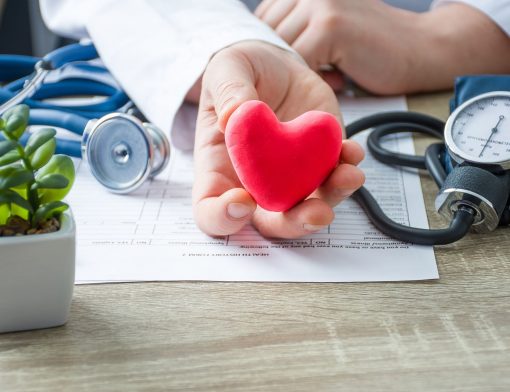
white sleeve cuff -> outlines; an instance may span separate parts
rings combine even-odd
[[[487,0],[483,1],[479,0],[434,0],[432,3],[431,8],[442,5],[457,2],[466,4],[475,8],[486,14],[490,18],[508,35],[510,36],[510,0]]]

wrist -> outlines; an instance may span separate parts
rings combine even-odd
[[[447,21],[442,15],[438,15],[434,12],[417,13],[396,8],[383,4],[385,8],[386,19],[390,23],[384,27],[393,33],[387,39],[398,41],[393,45],[389,45],[390,51],[389,55],[398,61],[394,64],[393,75],[387,75],[392,82],[388,91],[383,91],[383,93],[395,94],[431,91],[448,88],[452,83],[450,59],[455,58],[452,54],[453,38]]]
[[[423,20],[421,14],[396,8],[381,2],[377,2],[365,13],[356,13],[354,18],[345,18],[345,22],[340,24],[337,30],[338,34],[333,43],[335,60],[334,64],[361,86],[369,91],[378,94],[401,94],[416,90],[422,73],[422,45],[423,35],[422,28]],[[359,27],[367,24],[366,31]]]
[[[466,4],[452,3],[437,8],[423,15],[420,25],[422,44],[425,50],[422,56],[422,73],[424,82],[421,91],[452,88],[455,77],[468,74],[493,73],[506,73],[510,71],[510,41],[505,33],[486,15],[480,11]]]
[[[395,40],[399,43],[392,46],[396,52],[391,53],[397,61],[395,74],[391,77],[394,84],[392,94],[398,94],[422,91],[427,84],[431,77],[428,73],[430,65],[427,59],[436,57],[436,47],[429,37],[430,33],[434,29],[430,29],[426,17],[427,13],[418,13],[397,8],[384,4],[383,5],[387,14],[386,20],[390,23],[384,27],[389,31],[393,30],[393,34],[388,39]]]
[[[419,60],[418,63],[416,91],[429,91],[447,88],[451,86],[455,72],[455,63],[460,60],[455,54],[457,46],[455,34],[451,27],[453,20],[460,16],[450,16],[449,12],[445,13],[434,10],[421,15],[419,22],[416,27],[419,41],[417,47],[423,48],[418,55]]]

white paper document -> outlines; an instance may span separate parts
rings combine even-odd
[[[134,193],[127,196],[110,194],[94,180],[85,163],[79,163],[77,180],[68,200],[73,209],[78,230],[76,283],[117,281],[198,280],[237,281],[333,282],[418,280],[439,278],[432,247],[419,246],[396,241],[380,233],[368,220],[362,209],[353,200],[347,200],[335,209],[336,217],[333,223],[323,231],[295,240],[265,239],[249,226],[237,234],[221,238],[212,238],[200,232],[193,221],[191,205],[191,191],[193,178],[191,153],[174,149],[171,165],[166,171]],[[419,178],[414,172],[397,169],[378,163],[368,155],[362,165],[367,177],[366,185],[390,217],[399,222],[418,227],[428,227]],[[405,100],[401,98],[342,98],[340,102],[346,123],[375,112],[406,109]],[[390,139],[387,146],[396,151],[408,153],[415,152],[410,136]],[[357,139],[364,144],[366,133]],[[192,134],[193,129],[183,130]]]

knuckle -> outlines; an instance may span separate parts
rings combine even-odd
[[[213,94],[215,97],[213,101],[215,102],[215,110],[217,114],[219,122],[224,125],[226,121],[238,103],[240,98],[239,93],[246,86],[244,82],[239,80],[224,80],[217,85],[214,90]]]
[[[214,54],[210,60],[206,69],[206,74],[209,72],[214,72],[215,67],[223,67],[225,63],[233,59],[237,59],[242,58],[242,52],[239,48],[234,45],[228,46],[220,50]]]
[[[329,12],[328,14],[321,17],[318,22],[321,27],[320,31],[325,35],[328,35],[337,30],[341,26],[343,22],[343,18],[341,13],[337,12]]]
[[[233,96],[235,96],[236,91],[244,87],[245,83],[240,80],[230,79],[232,80],[224,80],[218,83],[215,87],[213,93],[217,98],[218,102],[225,104],[229,102]]]

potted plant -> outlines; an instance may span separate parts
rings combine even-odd
[[[42,128],[28,136],[25,132],[29,118],[29,108],[25,105],[18,105],[5,113],[0,120],[0,193],[0,332],[45,328],[64,324],[68,317],[74,285],[75,257],[75,223],[67,205],[62,200],[73,184],[75,175],[74,164],[67,155],[54,155],[56,146],[56,130],[49,128]]]

